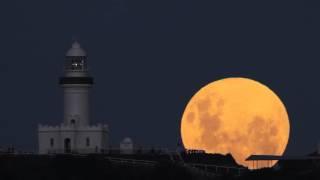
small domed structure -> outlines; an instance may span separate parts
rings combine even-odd
[[[120,144],[120,150],[121,154],[133,154],[133,148],[134,150],[133,146],[133,143],[131,139],[132,138],[127,137],[125,138],[124,138]]]
[[[87,55],[86,51],[82,48],[81,47],[79,43],[80,42],[75,41],[72,45],[72,47],[67,51],[66,56],[69,57],[77,57],[81,56],[79,57],[87,56]]]
[[[123,139],[122,143],[127,144],[132,144],[132,142],[131,138],[127,137]]]

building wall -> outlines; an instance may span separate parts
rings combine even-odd
[[[87,153],[94,152],[101,152],[102,149],[106,149],[107,145],[108,142],[105,140],[107,135],[107,133],[106,131],[99,130],[95,131],[82,131],[77,134],[77,138],[78,142],[77,141],[78,150],[83,153],[89,152]],[[89,143],[87,145],[87,139],[89,139]]]
[[[96,153],[102,151],[108,147],[108,129],[106,125],[90,126],[82,127],[68,126],[63,125],[54,127],[46,126],[39,126],[38,131],[39,154],[56,153],[65,153],[65,141],[67,138],[70,139],[70,144],[71,152],[86,153]],[[51,147],[51,139],[53,139],[54,143]],[[87,145],[87,138],[89,139],[89,143]]]
[[[57,131],[41,131],[43,132],[39,132],[38,140],[39,148],[39,153],[42,154],[46,154],[53,150],[54,149],[60,148],[60,133]],[[51,146],[51,139],[53,139],[53,146]]]

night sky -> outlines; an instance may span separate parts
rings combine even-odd
[[[0,2],[0,78],[1,82],[0,105],[0,146],[5,147],[13,145],[22,150],[37,151],[37,124],[60,124],[62,120],[62,90],[58,85],[58,78],[63,72],[64,56],[75,36],[89,54],[89,64],[91,72],[95,79],[95,85],[92,91],[92,123],[108,123],[110,128],[110,137],[113,145],[117,145],[126,136],[132,137],[135,143],[148,146],[175,148],[180,134],[180,122],[183,111],[190,98],[203,86],[213,81],[226,77],[235,77],[240,76],[254,79],[263,83],[275,91],[287,107],[291,124],[289,144],[285,153],[291,155],[302,155],[314,150],[320,138],[320,120],[319,116],[320,98],[320,3],[315,1],[247,1],[237,0],[233,1],[161,0],[92,0],[88,1],[80,0],[47,1],[39,0],[12,0]]]

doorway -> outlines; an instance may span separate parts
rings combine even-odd
[[[64,152],[67,153],[71,153],[71,142],[70,138],[66,138],[64,141]]]

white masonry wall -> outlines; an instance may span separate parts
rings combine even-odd
[[[107,149],[108,145],[108,126],[106,125],[89,126],[83,127],[77,127],[68,125],[54,126],[43,126],[39,125],[38,130],[38,134],[39,152],[40,154],[57,153],[64,153],[65,151],[64,142],[66,138],[70,139],[71,152],[84,153],[99,153]],[[51,147],[51,138],[54,139],[54,143]],[[87,145],[87,138],[91,141]]]
[[[38,130],[38,140],[39,150],[39,154],[47,154],[56,149],[61,147],[60,142],[60,135],[59,130],[61,129],[57,126],[55,127],[43,126],[39,125]],[[53,146],[51,146],[50,142],[52,137],[53,141]]]
[[[78,133],[77,140],[77,148],[79,153],[99,153],[107,148],[107,141],[103,140],[106,139],[107,133],[106,131],[98,130],[92,130],[90,131],[82,131]],[[89,139],[89,143],[87,145],[87,139]]]

